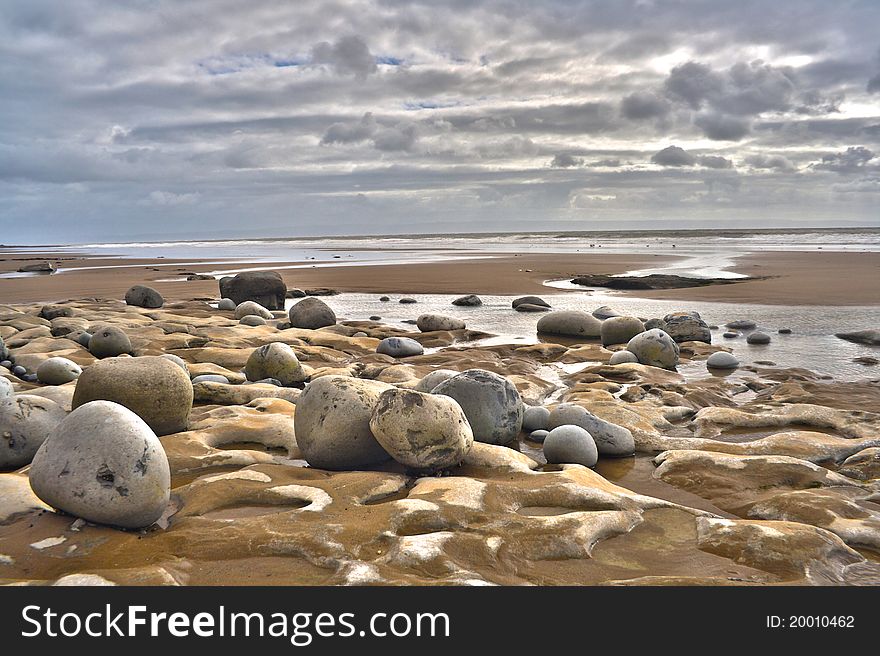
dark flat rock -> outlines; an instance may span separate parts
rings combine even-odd
[[[700,287],[713,285],[732,284],[760,279],[762,278],[740,278],[736,279],[718,278],[693,278],[669,274],[654,274],[647,276],[614,276],[599,274],[575,277],[570,282],[578,285],[626,290],[655,290]]]

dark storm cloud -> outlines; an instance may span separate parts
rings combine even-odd
[[[877,221],[877,171],[880,148],[880,63],[876,35],[880,4],[808,0],[660,3],[637,0],[451,1],[333,0],[281,3],[270,0],[169,0],[59,3],[46,0],[7,0],[0,15],[0,218],[6,240],[91,239],[138,230],[152,234],[267,234],[415,230],[454,218],[464,228],[501,229],[544,221],[548,228],[585,224],[600,213],[607,221],[740,220],[761,213],[762,222],[832,215],[846,221]]]
[[[694,166],[697,162],[696,157],[687,152],[682,148],[675,146],[669,146],[651,156],[651,161],[656,164],[663,166]]]
[[[570,154],[563,153],[555,155],[550,164],[551,167],[558,168],[567,168],[580,166],[584,163],[582,158],[576,157]]]
[[[671,108],[669,103],[662,98],[652,93],[648,93],[636,92],[623,98],[621,105],[621,112],[625,118],[636,120],[650,119],[662,117],[668,114]]]

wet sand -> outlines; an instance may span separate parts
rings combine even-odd
[[[90,297],[121,298],[132,284],[151,284],[169,299],[213,298],[218,290],[216,281],[158,282],[185,272],[203,273],[216,270],[258,267],[279,270],[290,288],[328,287],[349,292],[416,294],[422,293],[537,294],[548,291],[543,281],[587,274],[618,274],[650,266],[655,267],[678,260],[675,256],[648,254],[591,254],[501,254],[460,260],[380,265],[313,266],[311,262],[285,262],[242,264],[240,259],[231,264],[190,260],[89,258],[64,252],[63,268],[79,269],[58,274],[0,279],[0,303],[48,302]],[[646,298],[743,303],[802,305],[880,305],[880,291],[873,282],[880,276],[880,253],[786,252],[764,252],[739,257],[735,272],[768,278],[729,285],[685,289],[624,292],[620,293]],[[0,251],[0,273],[14,271],[27,261],[43,258],[54,260],[53,254],[17,254]],[[108,270],[83,267],[123,265]],[[305,268],[284,269],[283,267],[303,264]]]

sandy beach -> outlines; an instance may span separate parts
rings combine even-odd
[[[121,298],[132,284],[147,283],[159,290],[166,298],[181,300],[216,296],[217,282],[197,280],[193,281],[162,282],[183,272],[204,273],[216,270],[262,268],[279,271],[289,288],[329,287],[344,292],[417,294],[421,293],[538,294],[549,291],[543,281],[589,274],[618,274],[675,261],[677,256],[655,254],[555,253],[525,254],[503,253],[450,261],[377,265],[314,266],[308,262],[247,263],[245,258],[228,265],[193,260],[90,258],[78,254],[45,252],[26,255],[0,252],[0,273],[15,271],[24,263],[41,259],[54,261],[71,270],[58,274],[0,279],[0,302],[54,302],[77,298]],[[673,290],[620,292],[625,295],[647,298],[736,303],[843,306],[880,304],[880,290],[868,281],[880,280],[880,252],[759,252],[736,259],[735,272],[762,279],[727,285]]]

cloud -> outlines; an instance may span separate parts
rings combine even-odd
[[[651,158],[651,162],[663,166],[679,167],[686,166],[694,166],[697,162],[697,158],[678,146],[671,145],[656,153]]]
[[[573,193],[585,207],[577,215],[577,228],[603,227],[599,216],[617,226],[728,225],[834,220],[877,225],[876,197],[868,192],[878,174],[880,146],[880,64],[876,35],[880,2],[832,3],[815,0],[733,3],[660,3],[641,0],[524,2],[517,0],[402,2],[391,0],[278,1],[161,3],[133,2],[6,0],[0,16],[0,219],[6,241],[71,240],[141,237],[319,234],[435,230],[439,222],[453,230],[571,227]]]
[[[748,120],[723,114],[718,114],[711,113],[698,115],[693,123],[703,130],[704,135],[712,140],[738,141],[748,135],[751,129],[751,124]]]
[[[697,110],[701,108],[706,100],[720,94],[724,85],[723,81],[718,74],[706,65],[691,61],[673,68],[664,83],[664,87],[668,95],[675,99],[681,100],[687,103],[692,109]]]
[[[549,165],[554,168],[568,168],[582,166],[584,162],[583,158],[576,157],[567,153],[559,153],[554,156]]]
[[[651,162],[665,167],[690,167],[699,165],[706,168],[717,169],[729,169],[733,168],[733,162],[730,160],[721,156],[713,155],[695,155],[677,146],[669,146],[651,156]]]
[[[792,172],[796,170],[796,166],[787,158],[781,155],[776,155],[757,154],[745,157],[745,163],[749,166],[756,169],[774,170],[785,172]]]
[[[392,125],[381,125],[371,112],[366,112],[359,121],[337,122],[329,126],[319,142],[323,145],[337,145],[356,144],[368,141],[378,150],[391,152],[396,151],[408,151],[415,145],[418,135],[416,126],[410,123],[403,122]]]
[[[642,120],[646,119],[659,118],[667,115],[671,109],[668,101],[652,93],[636,92],[625,97],[621,102],[621,112],[624,117],[633,120]]]
[[[855,193],[871,193],[880,194],[880,177],[864,177],[849,182],[834,184],[831,188],[833,192],[846,194]]]
[[[313,63],[328,65],[338,73],[344,75],[352,74],[357,78],[363,79],[378,70],[376,59],[360,36],[350,35],[341,38],[334,43],[322,42],[315,44],[311,51],[311,59]]]
[[[366,112],[358,122],[341,122],[333,123],[327,130],[321,140],[321,144],[325,145],[334,144],[345,144],[362,142],[368,139],[374,135],[377,129],[377,124],[371,112]]]
[[[859,172],[865,170],[875,155],[872,151],[862,146],[850,147],[845,151],[823,156],[820,162],[814,165],[813,168],[821,170],[826,170],[844,174]]]
[[[177,193],[159,190],[155,190],[150,193],[148,197],[149,202],[156,205],[163,206],[191,205],[197,203],[201,196],[198,192],[182,193]]]
[[[721,156],[709,155],[704,156],[697,157],[697,163],[703,167],[715,169],[730,169],[734,166],[731,160]]]

